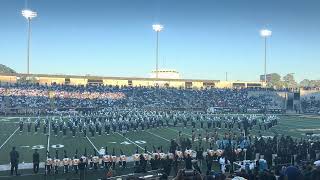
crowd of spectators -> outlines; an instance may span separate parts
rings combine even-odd
[[[320,114],[320,94],[316,94],[318,95],[309,96],[305,96],[307,97],[302,98],[301,103],[301,107],[303,112],[306,113]]]
[[[82,86],[60,85],[54,85],[50,86],[30,84],[17,84],[4,87],[0,87],[0,92],[1,102],[5,108],[40,108],[44,109],[57,108],[94,108],[98,107],[103,108],[107,107],[134,108],[161,108],[166,109],[183,108],[187,109],[196,108],[207,109],[211,107],[220,107],[236,109],[239,112],[245,112],[250,108],[262,109],[267,106],[275,105],[274,99],[265,93],[258,96],[248,96],[249,89],[216,89],[218,88],[196,90],[192,89],[161,88],[153,87],[129,87],[107,86]]]

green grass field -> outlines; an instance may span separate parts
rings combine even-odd
[[[177,137],[180,130],[182,131],[184,136],[190,137],[192,129],[190,126],[188,128],[178,127],[166,127],[134,132],[132,131],[127,133],[126,137],[123,137],[122,134],[117,133],[113,133],[109,135],[103,134],[99,137],[96,133],[94,138],[89,133],[88,138],[84,138],[82,134],[78,132],[75,138],[71,136],[71,132],[68,131],[67,136],[63,136],[61,132],[58,133],[58,136],[54,136],[52,132],[50,138],[50,154],[54,157],[56,148],[51,147],[58,144],[65,146],[58,149],[61,158],[63,155],[63,150],[67,151],[69,157],[73,156],[77,148],[81,155],[86,147],[88,154],[92,154],[94,148],[108,147],[109,154],[113,148],[116,150],[116,154],[119,154],[121,149],[128,155],[133,154],[138,144],[140,146],[139,151],[143,152],[143,148],[147,146],[148,150],[152,152],[152,146],[163,146],[164,150],[167,151],[169,147],[169,141]],[[42,131],[41,127],[36,135],[34,131],[33,127],[31,133],[26,132],[26,126],[23,132],[16,131],[18,127],[19,118],[9,117],[4,117],[0,119],[1,124],[0,129],[0,145],[2,146],[0,149],[0,164],[8,164],[9,160],[9,153],[14,145],[20,153],[20,162],[31,162],[32,160],[33,146],[42,145],[44,149],[40,149],[42,160],[45,160],[45,154],[47,146],[47,136]],[[274,136],[275,133],[293,136],[297,138],[304,137],[306,132],[312,132],[316,134],[320,134],[320,119],[294,116],[282,116],[278,125],[266,131],[260,131],[263,136]],[[200,129],[200,124],[197,124],[196,132],[203,134],[204,138],[205,129]],[[258,126],[255,126],[251,133],[253,135],[257,135],[259,131]],[[222,137],[227,130],[223,128],[218,130],[219,134]],[[233,132],[239,133],[236,127]]]
[[[94,137],[89,137],[92,135],[88,134],[89,138],[84,138],[82,133],[77,133],[76,137],[72,137],[69,130],[67,136],[63,136],[61,132],[55,137],[51,131],[50,142],[49,140],[50,153],[53,157],[55,154],[55,150],[52,146],[59,144],[63,145],[65,147],[59,149],[59,157],[63,158],[63,150],[67,151],[69,157],[72,157],[77,149],[81,155],[86,147],[88,154],[93,154],[94,148],[99,149],[107,146],[110,154],[113,148],[116,150],[116,154],[120,154],[120,149],[129,156],[135,152],[137,145],[139,146],[139,151],[143,153],[145,145],[151,152],[153,146],[163,146],[164,151],[167,151],[170,144],[170,140],[176,138],[178,135],[178,131],[182,131],[185,137],[191,137],[192,127],[187,128],[179,127],[167,127],[151,129],[143,131],[130,132],[124,137],[118,133],[113,133],[109,135],[103,134],[99,137],[96,133]],[[0,120],[0,164],[9,164],[9,153],[14,145],[20,154],[20,163],[28,163],[32,162],[33,146],[42,146],[43,148],[39,150],[42,162],[46,159],[47,137],[42,131],[42,126],[36,135],[33,128],[31,133],[26,132],[26,124],[22,133],[17,130],[18,126],[19,118],[15,117],[2,117]],[[264,136],[273,136],[277,133],[292,136],[296,138],[306,137],[305,132],[312,132],[316,134],[320,134],[320,118],[296,116],[281,116],[278,125],[266,131],[262,130],[261,133]],[[256,136],[259,132],[259,127],[255,126],[250,133]],[[197,134],[202,133],[204,138],[205,129],[200,129],[200,124],[197,124]],[[218,130],[219,136],[222,137],[227,130],[223,128]],[[232,132],[240,133],[235,127]],[[207,146],[204,141],[203,144]]]

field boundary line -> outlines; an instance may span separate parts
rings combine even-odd
[[[89,142],[94,148],[98,153],[99,151],[97,148],[93,143],[87,135],[86,137]]]
[[[186,135],[190,137],[192,137],[192,135],[186,133],[185,134],[182,130],[181,133]],[[167,128],[171,130],[179,133],[179,131],[171,128]]]
[[[156,134],[149,131],[144,131],[146,132],[157,137],[162,139],[168,142],[170,142],[172,141],[161,136]]]
[[[138,147],[143,150],[145,150],[145,149],[133,141],[119,133],[120,132],[116,132],[116,133],[130,142]],[[147,153],[151,154],[151,152],[147,151]]]
[[[11,138],[19,129],[19,126],[5,141],[0,147],[0,151],[2,148]]]

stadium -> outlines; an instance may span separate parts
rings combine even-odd
[[[39,2],[30,0],[0,1],[0,6],[6,7],[0,14],[8,18],[3,21],[4,27],[0,37],[4,41],[0,45],[0,111],[0,179],[17,180],[88,180],[121,179],[233,180],[320,180],[320,84],[317,62],[310,63],[307,58],[320,58],[312,31],[320,26],[305,20],[315,18],[308,13],[320,14],[312,9],[320,4],[316,2],[294,2],[286,4],[301,10],[302,19],[295,18],[295,10],[278,7],[275,0],[270,1],[270,6],[263,7],[257,2],[250,0],[248,6],[238,2],[205,1],[201,2],[171,1],[120,0],[116,2],[87,0],[69,2],[60,0]],[[294,34],[284,35],[293,18],[306,29],[294,29]],[[298,35],[299,53],[285,54],[298,47],[288,42]],[[277,15],[288,14],[293,15],[280,20]],[[230,37],[228,33],[239,33],[239,37]],[[27,41],[26,47],[21,45],[25,36]],[[28,23],[20,28],[22,19]],[[217,18],[215,23],[209,22],[210,18]],[[272,6],[274,14],[269,15]],[[160,19],[166,26],[159,24]],[[105,35],[109,41],[103,41]],[[225,12],[230,15],[221,16]],[[22,10],[17,14],[17,8]],[[102,23],[107,18],[108,23]],[[284,22],[284,27],[278,24]],[[299,58],[305,58],[302,63]]]

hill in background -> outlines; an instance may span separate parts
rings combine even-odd
[[[0,73],[3,73],[12,74],[17,72],[12,69],[2,64],[0,64]]]

